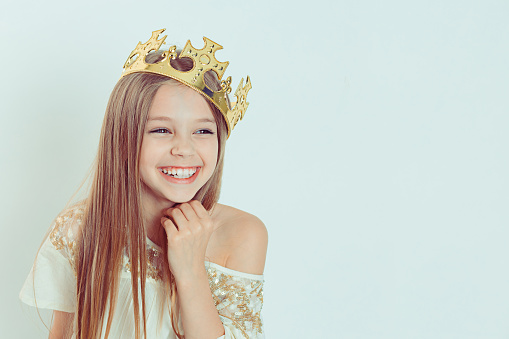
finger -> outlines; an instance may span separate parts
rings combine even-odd
[[[178,233],[178,228],[172,221],[172,220],[166,217],[162,217],[161,220],[161,224],[165,230],[166,234],[170,237],[175,234]]]
[[[188,228],[188,224],[189,222],[180,209],[181,208],[176,208],[171,211],[170,218],[177,227],[179,231],[181,231]]]
[[[190,202],[190,206],[191,206],[198,217],[200,223],[205,229],[210,230],[215,229],[214,224],[210,214],[199,201],[194,200]]]
[[[177,210],[179,207],[176,205],[163,211],[163,217],[166,217],[172,220],[173,222],[175,210]]]
[[[210,214],[209,211],[206,210],[202,204],[202,203],[196,200],[192,200],[189,204],[192,208],[195,214],[196,215],[201,219],[205,219],[210,218]]]
[[[172,212],[175,208],[175,206],[168,208],[167,209],[163,211],[163,216],[170,217]]]
[[[190,204],[186,203],[183,204],[178,207],[188,221],[193,222],[198,220],[198,218],[199,218],[194,209]]]

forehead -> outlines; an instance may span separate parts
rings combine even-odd
[[[173,119],[209,119],[214,121],[213,115],[207,100],[200,94],[186,86],[177,83],[163,84],[157,91],[150,108],[149,113],[149,120],[158,117],[165,117]]]

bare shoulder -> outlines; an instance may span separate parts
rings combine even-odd
[[[217,228],[214,233],[214,237],[223,252],[224,262],[224,266],[231,269],[252,274],[262,274],[264,269],[268,240],[268,235],[267,230],[264,224],[260,219],[253,215],[244,211],[225,205],[217,204],[212,215]]]

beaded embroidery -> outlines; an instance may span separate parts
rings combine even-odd
[[[247,334],[262,334],[262,323],[260,314],[263,303],[263,281],[246,278],[233,275],[227,274],[209,266],[207,270],[209,280],[209,284],[213,297],[215,305],[220,315],[231,320],[247,339],[251,337]]]
[[[76,252],[76,243],[72,231],[72,227],[65,227],[74,223],[79,226],[81,224],[84,211],[83,208],[77,207],[66,210],[56,218],[54,227],[49,236],[51,242],[56,249],[60,251],[64,251],[69,262],[76,276],[76,268],[75,264]]]
[[[164,262],[163,258],[161,256],[162,253],[153,246],[149,244],[146,245],[147,257],[147,277],[156,281],[160,281],[163,277],[163,273],[162,266]],[[123,266],[124,272],[131,272],[131,264],[127,252],[124,252],[123,261]]]

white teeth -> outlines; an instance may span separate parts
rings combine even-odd
[[[179,168],[177,169],[173,168],[171,169],[162,169],[162,172],[166,174],[177,178],[184,179],[192,177],[196,172],[198,168],[184,168],[186,169]]]

